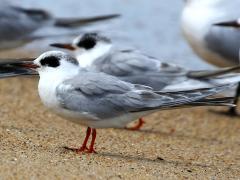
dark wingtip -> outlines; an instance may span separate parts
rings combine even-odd
[[[215,70],[211,70],[195,71],[190,71],[187,73],[187,77],[195,79],[205,79],[213,77],[215,77],[226,74],[238,71],[240,70],[240,66],[238,65],[239,66],[235,66],[223,68]]]

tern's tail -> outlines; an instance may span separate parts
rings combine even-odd
[[[190,78],[189,81],[188,85],[186,89],[190,89],[195,87],[194,86],[198,88],[200,87],[204,88],[205,87],[209,87],[209,85],[222,85],[226,84],[239,83],[240,81],[240,73],[234,73],[234,71],[238,71],[240,70],[240,66],[233,66],[235,67],[231,67],[214,70],[204,71],[191,71],[186,75]],[[194,82],[195,83],[191,83],[191,82],[196,80],[201,81],[201,84],[200,82],[197,84]],[[198,85],[200,86],[196,86]]]
[[[235,107],[236,105],[234,103],[234,97],[223,97],[221,98],[208,98],[195,102],[192,103],[187,106],[222,106]]]
[[[57,18],[55,24],[55,26],[67,28],[72,28],[87,25],[94,23],[95,23],[112,19],[120,17],[120,15],[118,14],[112,14],[108,15],[105,15],[93,17],[85,18]]]
[[[223,68],[215,70],[211,70],[195,71],[189,71],[187,75],[189,78],[196,79],[208,79],[216,77],[230,73],[235,72],[233,71],[238,71],[240,70],[240,66],[235,66],[231,67]]]
[[[200,106],[235,106],[233,103],[233,98],[224,97],[222,98],[218,98],[212,97],[232,87],[235,84],[229,84],[222,86],[218,86],[210,88],[206,88],[190,90],[182,91],[170,91],[164,92],[160,91],[154,92],[160,96],[156,96],[155,95],[153,99],[151,99],[152,95],[144,91],[142,95],[147,99],[150,98],[150,101],[146,101],[147,103],[145,107],[138,108],[131,112],[149,111],[162,110],[177,108],[191,107]]]

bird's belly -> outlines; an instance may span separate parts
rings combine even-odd
[[[205,38],[214,22],[217,22],[224,18],[224,13],[216,12],[216,11],[212,9],[198,8],[186,8],[183,13],[181,26],[183,34],[185,38],[186,39],[193,50],[199,57],[211,64],[221,67],[236,65],[233,60],[230,60],[222,56],[221,55],[220,53],[213,51],[209,48]]]
[[[224,67],[236,65],[236,64],[233,63],[233,61],[225,58],[215,52],[211,51],[207,46],[203,45],[202,42],[197,42],[191,41],[190,44],[195,53],[201,58],[209,63],[219,67]]]
[[[123,115],[114,117],[113,118],[103,119],[98,118],[86,112],[75,112],[65,109],[54,109],[54,112],[62,117],[75,123],[83,125],[88,127],[95,128],[123,128],[127,126],[127,124],[147,114],[146,112],[134,113],[127,113]]]
[[[96,121],[89,121],[88,124],[90,127],[95,128],[122,128],[126,127],[129,123],[138,119],[152,112],[145,113],[147,112],[139,112],[137,113],[127,113],[123,115],[107,119],[104,119]]]

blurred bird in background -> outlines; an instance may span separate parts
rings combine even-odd
[[[182,29],[184,36],[196,54],[208,62],[217,66],[222,67],[237,65],[239,64],[240,34],[238,29],[232,28],[225,28],[220,26],[216,26],[216,24],[227,21],[231,21],[240,17],[240,12],[234,9],[240,6],[240,0],[230,0],[232,1],[224,0],[185,0],[185,6],[182,13],[182,18],[181,23]],[[233,115],[238,115],[236,108],[231,108],[226,114]],[[239,85],[237,89],[235,103],[238,103],[238,98],[240,94],[240,88]]]
[[[100,15],[95,17],[81,18],[73,17],[75,18],[60,18],[52,16],[50,13],[42,9],[32,9],[14,6],[6,3],[2,3],[0,7],[0,51],[15,48],[21,46],[34,40],[50,37],[55,35],[46,35],[40,36],[34,35],[34,32],[42,28],[48,27],[65,28],[69,29],[79,27],[83,27],[95,23],[110,20],[119,17],[119,14]]]

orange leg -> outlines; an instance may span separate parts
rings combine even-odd
[[[129,128],[126,129],[130,130],[135,131],[140,129],[143,125],[145,122],[143,119],[144,118],[139,118],[138,124],[136,126]]]
[[[91,153],[96,153],[95,149],[94,148],[95,141],[96,137],[97,134],[96,129],[92,129],[92,140],[88,151],[86,152]]]
[[[87,143],[91,133],[91,129],[89,126],[87,129],[85,138],[83,143],[81,147],[75,151],[77,151],[77,153],[78,153],[82,152],[88,149],[87,147]]]
[[[96,129],[93,129],[89,127],[87,129],[85,138],[81,147],[79,148],[78,149],[65,147],[67,150],[71,150],[76,152],[79,153],[84,152],[84,151],[88,153],[96,153],[95,148],[94,150],[94,146],[96,138],[97,132],[96,134]],[[92,131],[92,138],[91,143],[89,148],[87,148],[87,144],[90,136],[91,134]]]

